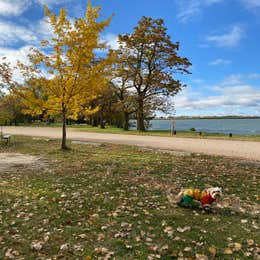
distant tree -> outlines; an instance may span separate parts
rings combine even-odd
[[[3,90],[9,91],[10,89],[14,89],[17,85],[17,81],[16,83],[13,79],[13,69],[11,66],[10,62],[6,61],[6,57],[3,57],[0,62],[0,95],[1,97],[4,96]]]
[[[127,67],[126,58],[123,53],[117,51],[116,56],[117,54],[117,58],[115,63],[114,64],[114,77],[111,83],[112,84],[114,85],[115,89],[116,95],[118,99],[116,106],[121,119],[121,123],[120,127],[121,127],[125,130],[129,130],[129,124],[130,116],[134,113],[136,112],[136,100],[134,96],[134,94],[131,90],[133,86],[129,82],[130,77],[129,74]]]
[[[0,99],[0,119],[1,123],[6,123],[18,125],[19,122],[25,122],[27,118],[26,117],[22,112],[24,108],[24,106],[21,99],[17,95],[13,95],[11,92],[10,94],[6,95],[1,98]]]
[[[124,65],[123,79],[128,87],[132,86],[132,90],[135,95],[137,107],[136,106],[137,122],[137,129],[141,131],[145,131],[145,117],[144,113],[145,107],[153,107],[153,108],[161,106],[161,97],[165,96],[174,95],[179,92],[184,85],[173,77],[175,73],[189,73],[188,68],[191,64],[187,58],[178,56],[179,42],[173,43],[166,31],[167,30],[162,19],[153,19],[149,17],[142,17],[137,26],[132,34],[119,35],[120,48],[116,51],[119,63],[125,64]],[[153,102],[153,104],[148,104],[149,102]]]
[[[118,113],[121,114],[122,128],[127,131],[128,129],[129,131],[130,124],[129,122],[131,118],[131,114],[132,116],[136,111],[136,100],[133,94],[122,84],[123,85],[118,85],[116,92],[116,93],[118,100],[116,105]]]
[[[104,130],[106,123],[112,124],[113,119],[116,113],[117,113],[116,108],[117,99],[115,90],[114,86],[110,83],[108,83],[97,95],[95,99],[92,100],[90,104],[91,104],[93,108],[98,107],[98,109],[95,113],[91,113],[89,116],[92,126],[96,126],[100,125],[100,127]]]
[[[23,86],[16,91],[24,99],[27,108],[26,113],[35,115],[45,113],[49,116],[60,116],[62,120],[62,138],[61,149],[67,149],[66,140],[66,122],[68,118],[77,119],[78,115],[82,113],[88,113],[91,109],[89,104],[91,100],[96,98],[97,92],[107,84],[111,60],[109,56],[97,60],[96,57],[97,50],[105,46],[99,42],[99,34],[110,24],[110,18],[104,21],[98,21],[100,8],[92,7],[89,2],[86,12],[87,17],[76,19],[73,25],[67,17],[65,9],[61,9],[59,15],[52,14],[49,9],[45,6],[45,12],[49,22],[53,29],[54,35],[50,41],[45,40],[41,43],[46,49],[45,53],[39,49],[35,49],[29,56],[31,65],[29,66],[20,63],[19,67],[27,82]]]
[[[18,121],[23,121],[24,117],[22,113],[22,109],[23,107],[21,99],[16,97],[14,94],[13,89],[14,89],[19,85],[13,79],[13,69],[11,65],[7,60],[6,62],[6,57],[1,58],[0,67],[0,120],[1,124],[6,123],[12,123],[17,124]]]

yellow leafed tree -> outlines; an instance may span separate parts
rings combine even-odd
[[[97,21],[99,17],[100,7],[92,7],[89,0],[85,17],[76,19],[73,23],[68,19],[65,10],[61,9],[58,15],[51,13],[49,9],[45,6],[45,13],[53,30],[53,37],[50,41],[46,40],[41,41],[44,51],[35,48],[29,56],[31,65],[29,66],[19,63],[20,70],[24,76],[26,84],[15,91],[23,98],[26,108],[25,112],[34,115],[45,113],[47,116],[60,115],[62,119],[62,140],[61,149],[67,149],[66,140],[66,120],[69,118],[76,119],[79,113],[86,113],[87,114],[98,111],[98,107],[93,110],[89,105],[90,101],[96,97],[109,80],[112,59],[112,55],[100,58],[96,57],[97,50],[106,47],[99,40],[100,33],[110,24],[111,17],[104,21]]]

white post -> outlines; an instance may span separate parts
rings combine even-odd
[[[174,135],[175,123],[172,119],[171,124],[171,136],[173,136]]]

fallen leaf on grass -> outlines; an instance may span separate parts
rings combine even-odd
[[[178,232],[182,233],[186,231],[190,231],[192,229],[188,226],[186,226],[182,228],[180,227],[178,227],[177,230]]]
[[[229,246],[234,252],[240,251],[242,249],[242,245],[240,243],[234,242],[236,243],[230,243]]]
[[[31,244],[31,249],[38,251],[42,249],[43,246],[43,242],[41,241],[33,241]]]
[[[98,234],[97,240],[100,241],[100,240],[104,240],[105,236],[104,234]]]
[[[99,217],[99,215],[98,214],[97,214],[90,215],[90,218],[93,219],[98,219]]]
[[[254,240],[252,239],[248,239],[247,242],[248,245],[250,246],[254,245]]]
[[[107,248],[103,247],[99,247],[94,249],[95,253],[105,255],[103,254],[107,254],[109,251]]]
[[[224,251],[224,254],[230,255],[234,253],[233,252],[230,248],[226,248]]]
[[[152,238],[148,237],[147,236],[145,240],[147,241],[145,242],[152,242],[154,240]]]
[[[208,260],[208,257],[206,255],[202,254],[197,254],[195,255],[197,260]]]
[[[46,236],[45,235],[43,239],[45,243],[49,241],[49,236],[47,235]]]
[[[173,227],[167,226],[166,226],[164,230],[165,234],[166,232],[168,236],[171,237],[173,236],[173,232],[174,232],[172,228]]]
[[[62,245],[61,244],[60,249],[61,251],[65,251],[68,250],[69,246],[67,243]]]
[[[140,242],[141,241],[141,237],[140,236],[136,236],[136,239],[135,237],[136,242]]]
[[[105,230],[109,227],[106,226],[101,226],[101,230]]]
[[[125,243],[125,247],[128,249],[132,249],[132,245],[126,244]]]
[[[174,204],[175,203],[178,201],[178,197],[176,195],[168,193],[167,195],[166,195],[169,202],[170,203]]]
[[[162,257],[158,254],[150,254],[150,256],[149,254],[147,259],[150,260],[159,259]]]
[[[14,259],[15,257],[12,252],[12,249],[8,248],[10,249],[7,249],[5,253],[5,257],[8,259]]]
[[[234,243],[234,251],[240,251],[242,249],[242,245],[239,243]]]
[[[157,252],[159,248],[157,247],[159,246],[153,245],[149,247],[149,250],[153,252]]]
[[[106,260],[111,259],[114,254],[114,252],[110,252],[106,254],[103,259]],[[99,259],[100,259],[100,258],[99,257]]]
[[[214,256],[215,256],[217,252],[216,247],[212,246],[208,248],[208,251]]]
[[[168,250],[169,248],[170,247],[166,244],[164,245],[160,248],[161,253],[162,252],[164,252]]]
[[[78,235],[78,236],[83,239],[87,237],[87,235],[85,234],[82,234]]]

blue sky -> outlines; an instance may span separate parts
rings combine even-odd
[[[102,17],[106,18],[113,13],[114,15],[110,27],[103,33],[102,38],[108,42],[115,49],[117,45],[117,34],[131,33],[132,29],[143,15],[155,18],[163,18],[173,41],[180,41],[180,54],[189,58],[192,63],[192,74],[181,77],[182,81],[187,84],[186,88],[174,98],[175,107],[177,115],[260,115],[260,55],[259,51],[260,33],[259,29],[260,23],[260,0],[138,0],[123,1],[119,0],[92,0],[92,4],[102,7]],[[26,55],[31,47],[38,46],[41,40],[50,37],[50,29],[44,21],[42,4],[46,4],[55,12],[62,7],[67,8],[70,18],[83,16],[87,1],[75,0],[0,0],[0,56],[6,56],[13,64],[17,58],[26,62]]]

